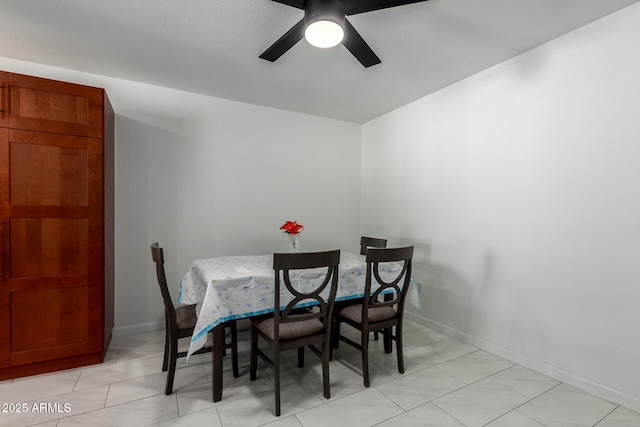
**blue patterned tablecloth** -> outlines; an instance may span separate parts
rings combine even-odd
[[[188,357],[206,344],[207,332],[222,322],[273,312],[274,306],[274,286],[273,255],[260,255],[258,256],[234,256],[203,259],[194,261],[190,270],[181,281],[180,288],[179,303],[198,304],[199,315],[188,352]],[[342,251],[339,269],[337,300],[346,300],[363,296],[366,272],[365,256]],[[327,269],[304,270],[302,274],[292,275],[292,283],[300,290],[317,286],[324,277]],[[385,263],[381,268],[381,279],[388,280],[395,278],[401,269],[401,265],[394,263]],[[281,288],[281,305],[285,305],[292,297],[282,283]]]

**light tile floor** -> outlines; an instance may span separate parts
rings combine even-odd
[[[188,362],[179,359],[173,394],[166,397],[163,392],[166,375],[161,370],[164,335],[162,331],[114,337],[105,363],[66,371],[0,382],[0,401],[7,412],[0,412],[0,426],[141,426],[267,426],[279,427],[350,426],[510,427],[573,426],[623,427],[640,426],[640,414],[593,396],[413,322],[405,321],[405,375],[398,374],[395,353],[388,355],[383,352],[380,341],[372,341],[370,352],[371,388],[362,385],[360,357],[357,351],[344,344],[335,352],[331,367],[331,400],[323,397],[320,361],[309,351],[304,369],[297,368],[296,353],[284,354],[282,385],[282,417],[274,417],[273,375],[271,369],[261,365],[255,383],[248,380],[249,336],[246,324],[240,324],[240,378],[232,378],[229,360],[225,358],[223,401],[214,404],[211,400],[211,377],[210,354],[197,355]]]

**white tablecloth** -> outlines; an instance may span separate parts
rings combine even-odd
[[[274,306],[274,282],[273,255],[260,255],[258,256],[235,256],[204,259],[194,261],[190,270],[181,281],[180,288],[179,302],[187,304],[197,303],[199,311],[198,319],[188,352],[188,356],[205,345],[207,332],[222,322],[273,312]],[[337,300],[346,300],[363,296],[366,272],[366,264],[364,256],[342,250],[339,269]],[[292,275],[292,282],[301,290],[308,287],[317,287],[318,281],[324,278],[326,268],[309,271],[305,271],[300,275]],[[381,267],[381,276],[383,280],[395,279],[402,266],[395,263],[384,263]],[[281,284],[281,305],[285,305],[292,297]]]

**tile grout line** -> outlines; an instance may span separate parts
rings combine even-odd
[[[517,410],[523,406],[529,403],[533,400],[541,396],[563,384],[563,382],[559,382],[559,384],[557,384],[540,394],[532,398],[522,395],[528,398],[528,400],[510,410],[510,411],[488,422],[490,423],[494,421],[505,415],[510,412],[515,411],[540,424],[546,427],[546,425],[536,419],[529,416]],[[507,387],[508,388],[511,390],[511,388]],[[516,392],[515,390],[512,391]]]
[[[599,424],[610,415],[619,408],[620,408],[620,405],[616,405],[613,409],[606,414],[592,426],[595,427]]]
[[[489,423],[501,417],[523,405],[527,403],[533,399],[523,395],[515,390],[491,380],[490,377],[499,373],[506,371],[514,366],[519,366],[516,364],[512,365],[487,376],[479,379],[470,383],[467,382],[445,371],[437,366],[441,364],[437,364],[423,369],[410,374],[410,375],[430,369],[435,368],[444,374],[456,379],[460,381],[464,384],[457,388],[428,401],[409,410],[403,410],[403,413],[406,413],[417,408],[418,407],[428,403],[432,404],[442,411],[456,420],[462,424],[466,426],[463,422],[442,408],[434,402],[436,400],[456,392],[464,388],[477,383],[481,381],[489,379],[489,380],[498,385],[500,385],[520,395],[528,400],[520,405],[492,420]],[[446,364],[448,361],[457,359],[457,358],[466,356],[466,355],[474,353],[476,351],[460,356],[453,359],[448,359],[447,362],[441,362]],[[380,391],[384,396],[393,401],[390,397],[387,396],[384,392]],[[476,350],[480,352],[480,349]],[[395,378],[396,380],[401,378]],[[552,389],[546,390],[548,391]]]

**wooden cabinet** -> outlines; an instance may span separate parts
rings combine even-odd
[[[0,380],[101,362],[108,346],[113,325],[113,174],[114,114],[105,92],[101,89],[4,72],[0,72],[0,238]]]

